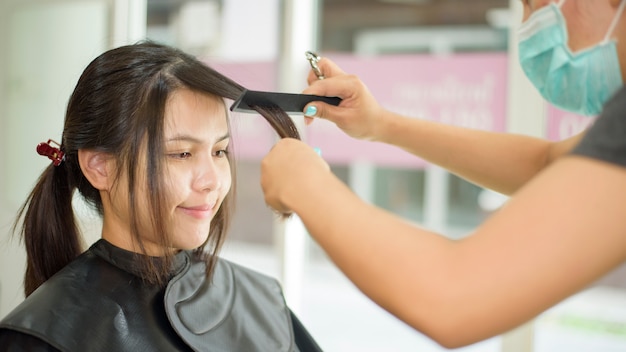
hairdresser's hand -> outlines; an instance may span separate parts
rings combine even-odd
[[[307,79],[310,86],[302,93],[324,96],[337,96],[343,99],[339,107],[319,102],[312,102],[305,107],[305,121],[307,125],[313,121],[312,117],[328,119],[333,122],[346,133],[355,138],[367,140],[378,140],[383,132],[386,121],[386,112],[378,103],[361,80],[356,75],[349,75],[342,71],[337,65],[327,58],[323,58],[317,63],[326,78],[322,80],[318,79],[311,70]]]
[[[265,196],[265,203],[276,211],[285,214],[292,213],[299,201],[306,201],[308,192],[319,192],[323,179],[332,176],[328,165],[311,147],[296,139],[285,138],[278,141],[261,163],[261,186]]]

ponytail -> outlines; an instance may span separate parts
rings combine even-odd
[[[42,174],[25,202],[20,209],[14,226],[14,230],[18,228],[20,219],[24,217],[19,231],[26,248],[27,256],[27,266],[24,281],[25,296],[29,296],[32,292],[81,253],[81,239],[75,220],[72,205],[73,186],[71,188],[67,172],[68,160],[58,166],[49,165]]]

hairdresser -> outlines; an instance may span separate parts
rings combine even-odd
[[[315,101],[304,108],[309,122],[318,117],[330,120],[351,137],[392,144],[481,186],[512,196],[506,205],[463,240],[452,240],[416,225],[361,200],[331,172],[327,163],[305,144],[293,139],[280,140],[262,162],[262,185],[267,204],[278,212],[298,214],[310,233],[343,272],[370,298],[403,321],[447,347],[463,346],[503,333],[527,321],[603,276],[626,260],[626,218],[623,211],[626,194],[626,91],[623,87],[626,58],[626,23],[622,16],[626,0],[525,0],[522,25],[519,29],[519,51],[521,67],[544,98],[560,108],[587,115],[599,115],[593,126],[584,133],[562,141],[554,142],[525,136],[466,129],[393,113],[380,106],[359,78],[346,73],[329,59],[321,59],[317,64],[325,79],[321,80],[311,71],[305,93],[344,98],[338,107]]]

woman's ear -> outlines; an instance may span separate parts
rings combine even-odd
[[[110,190],[114,177],[114,160],[110,154],[98,151],[80,149],[78,152],[78,160],[82,172],[93,187],[101,191],[106,191]]]

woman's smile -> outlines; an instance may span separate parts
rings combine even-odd
[[[207,219],[213,217],[214,213],[215,202],[208,204],[204,204],[196,206],[177,206],[183,213],[188,215],[197,219]]]

